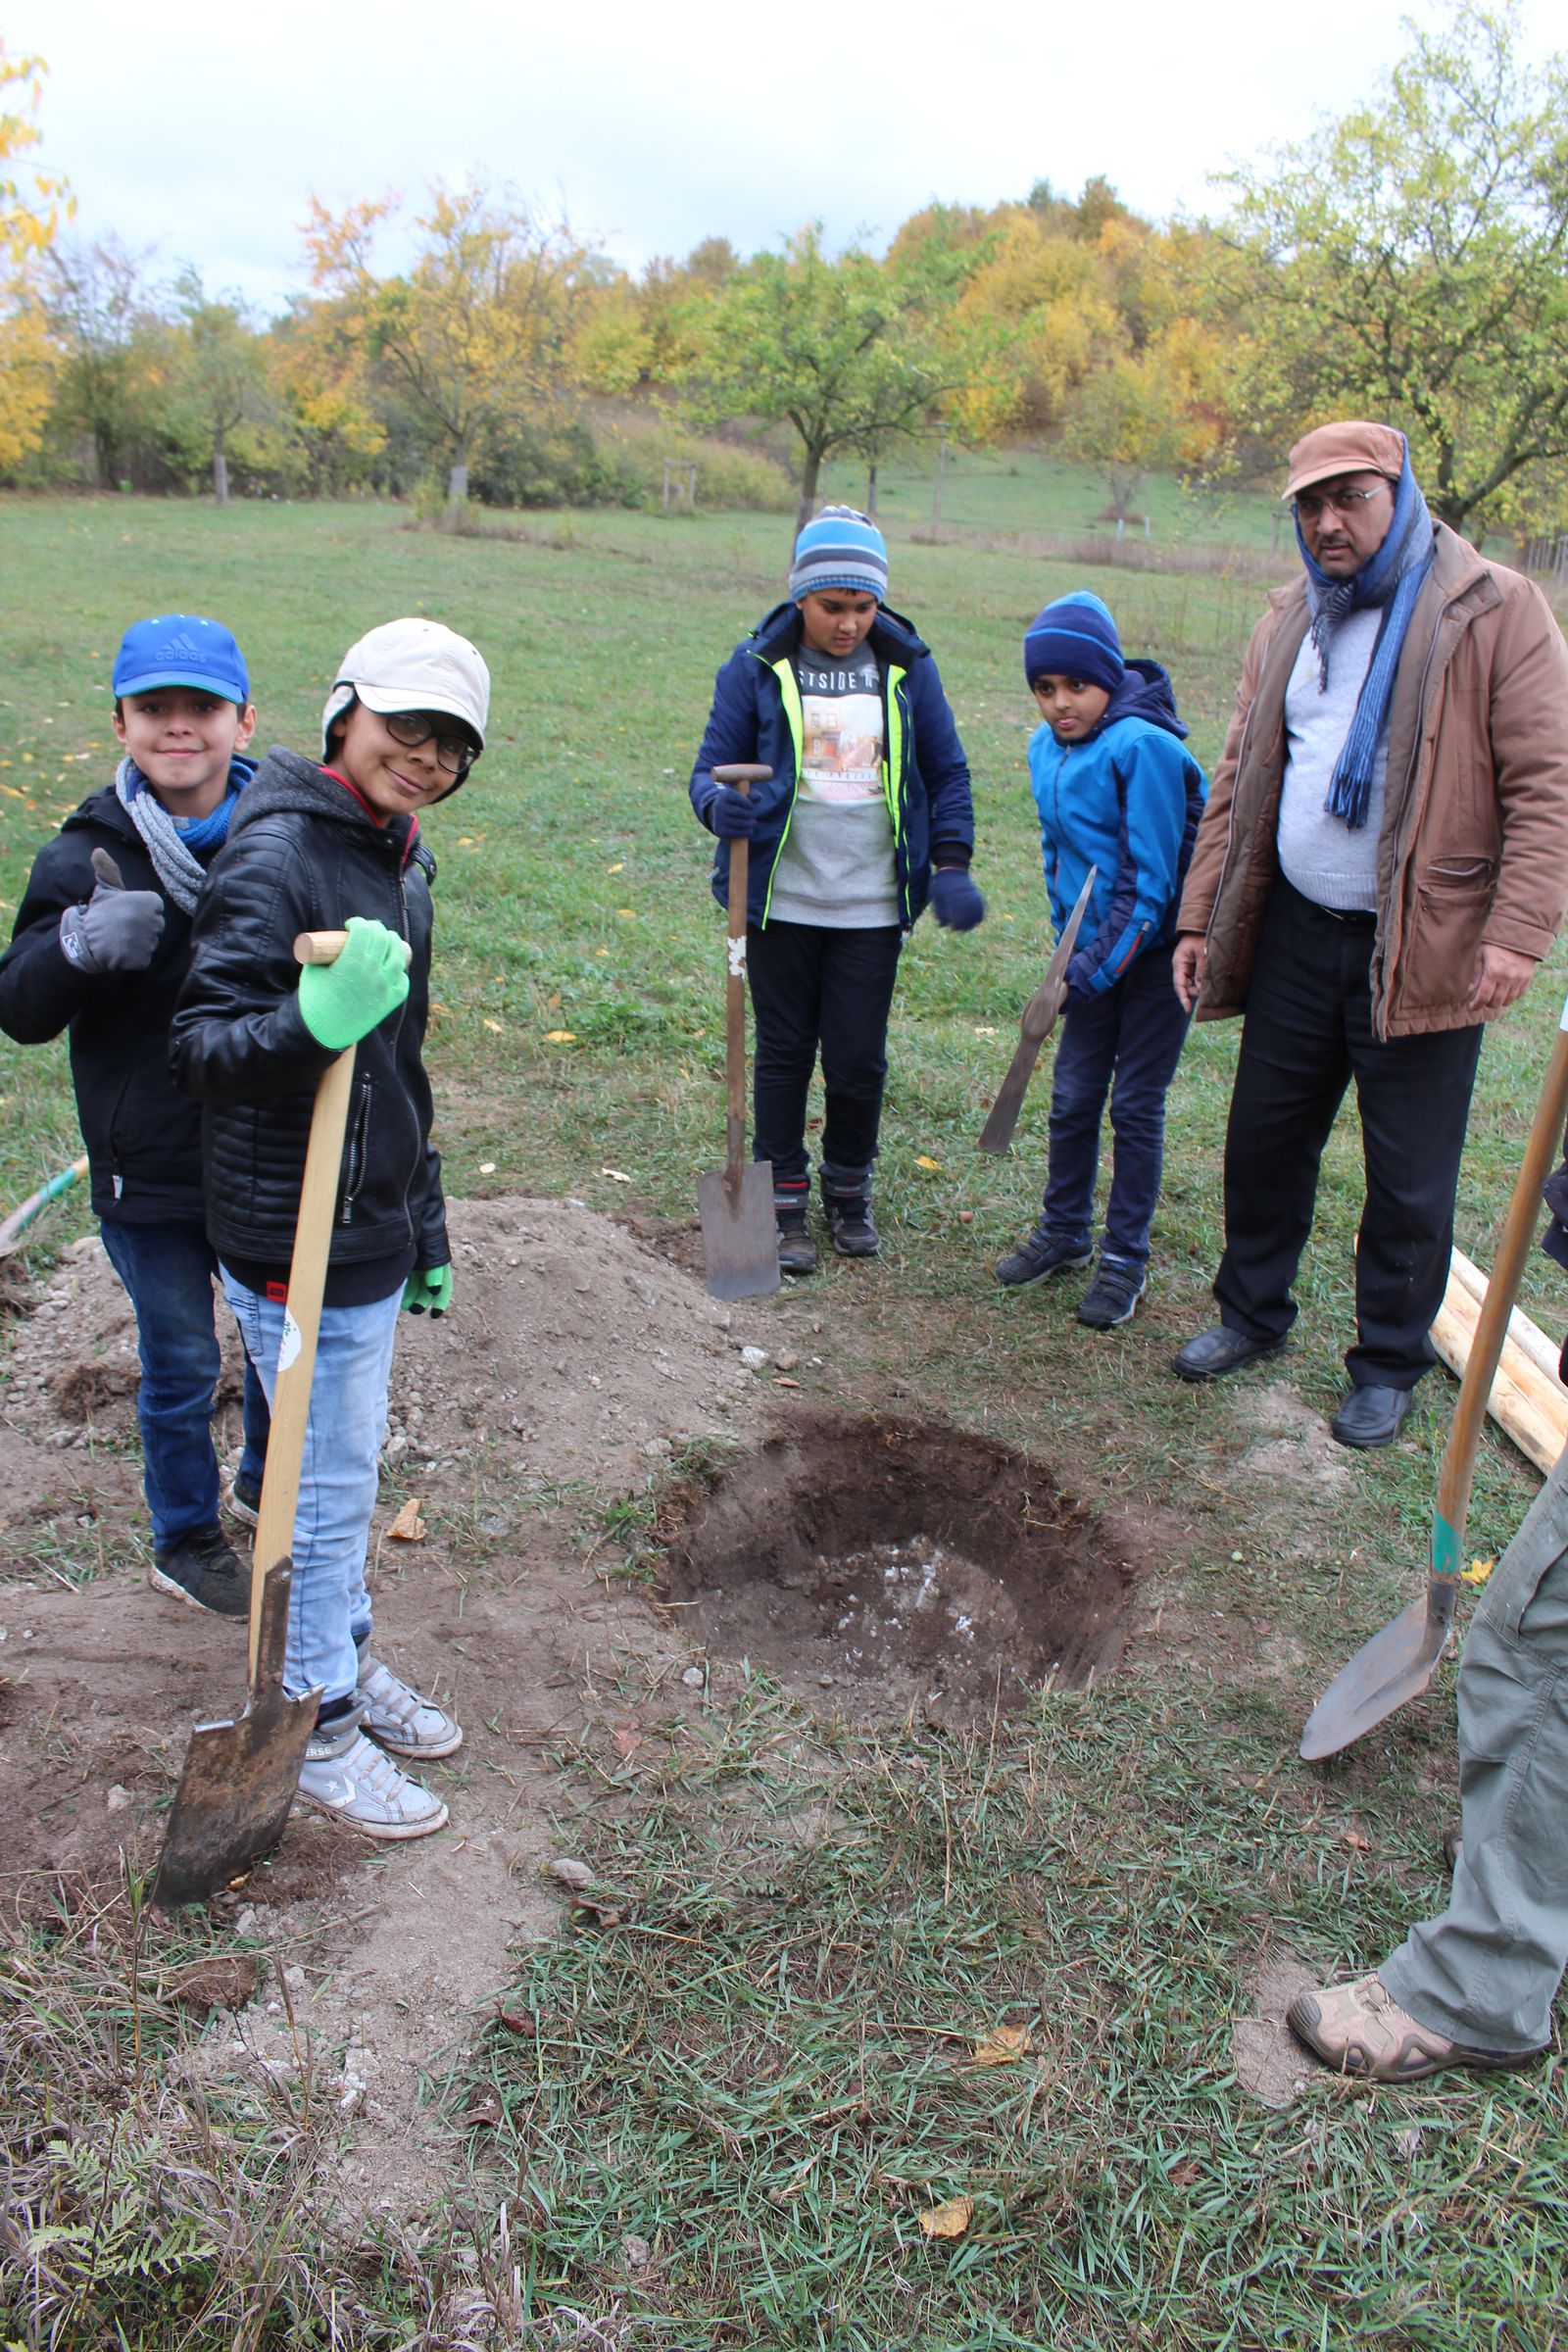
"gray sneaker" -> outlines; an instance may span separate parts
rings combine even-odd
[[[230,1520],[252,1531],[258,1526],[261,1496],[260,1489],[240,1473],[220,1472],[220,1509]]]
[[[463,1742],[464,1732],[447,1712],[405,1683],[369,1650],[368,1638],[358,1645],[359,1667],[357,1697],[367,1735],[388,1753],[419,1761],[438,1759],[456,1752]]]
[[[1094,1256],[1093,1244],[1049,1231],[1042,1222],[1037,1224],[1021,1243],[995,1265],[996,1280],[1005,1287],[1024,1287],[1090,1264]]]
[[[1082,1324],[1095,1329],[1110,1329],[1130,1320],[1147,1288],[1147,1270],[1142,1266],[1102,1254],[1099,1268],[1077,1310],[1077,1319]]]
[[[189,1605],[232,1620],[248,1617],[252,1575],[227,1543],[217,1524],[188,1533],[175,1544],[157,1551],[147,1575],[150,1588]]]
[[[340,1722],[318,1728],[310,1740],[299,1783],[299,1796],[329,1815],[334,1821],[368,1838],[391,1840],[416,1838],[442,1829],[449,1820],[448,1807],[437,1795],[403,1774],[387,1755],[366,1737],[357,1712]]]

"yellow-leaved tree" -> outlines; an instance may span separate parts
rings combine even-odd
[[[16,162],[42,141],[36,121],[44,65],[34,56],[8,56],[0,39],[0,473],[10,470],[39,443],[49,407],[53,350],[36,275],[37,266],[72,207],[65,179],[30,166],[19,171]]]

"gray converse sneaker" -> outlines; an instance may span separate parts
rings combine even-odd
[[[343,1826],[368,1838],[391,1840],[415,1838],[440,1830],[448,1823],[448,1807],[437,1795],[403,1774],[387,1755],[366,1737],[357,1712],[336,1723],[318,1727],[310,1740],[299,1783],[299,1794]]]
[[[261,1495],[260,1488],[239,1472],[222,1471],[220,1475],[220,1510],[232,1521],[253,1531],[258,1526]]]
[[[463,1731],[446,1711],[409,1686],[369,1650],[368,1638],[358,1645],[359,1663],[357,1701],[363,1712],[365,1732],[384,1750],[398,1756],[420,1761],[438,1759],[456,1752],[463,1742]]]

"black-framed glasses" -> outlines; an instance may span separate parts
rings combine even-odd
[[[1306,492],[1298,496],[1294,502],[1295,514],[1304,521],[1316,521],[1326,510],[1331,510],[1347,520],[1353,518],[1358,508],[1371,500],[1390,485],[1385,482],[1370,488],[1348,488],[1323,492]]]
[[[383,723],[396,742],[410,749],[420,747],[434,737],[437,761],[445,769],[454,774],[462,773],[478,755],[468,736],[443,733],[431,717],[420,712],[395,712],[383,714]]]

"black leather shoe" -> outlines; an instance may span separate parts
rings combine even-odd
[[[1182,1348],[1173,1360],[1172,1369],[1187,1382],[1198,1383],[1222,1377],[1252,1361],[1281,1353],[1286,1346],[1286,1339],[1260,1340],[1222,1325],[1207,1330]]]
[[[1360,1448],[1377,1448],[1393,1443],[1414,1401],[1414,1391],[1378,1385],[1355,1386],[1331,1423],[1331,1435],[1344,1446]]]

